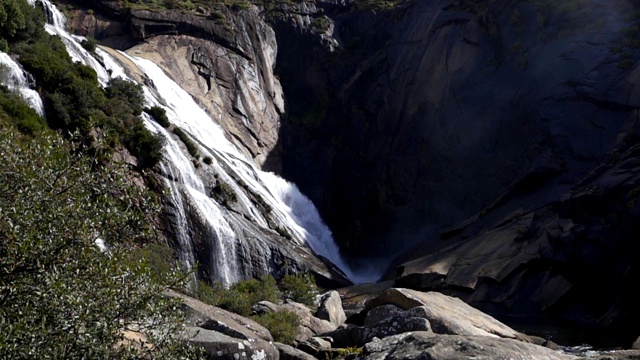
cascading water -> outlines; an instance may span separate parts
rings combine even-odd
[[[20,65],[16,62],[6,53],[0,52],[0,64],[4,65],[7,73],[2,75],[6,78],[0,79],[1,83],[10,89],[18,92],[25,100],[39,115],[44,116],[44,108],[42,100],[38,92],[30,88],[27,75]]]
[[[197,104],[189,94],[173,81],[153,62],[121,53],[118,57],[127,58],[126,64],[134,64],[138,69],[128,69],[135,73],[144,73],[152,82],[152,86],[142,85],[148,105],[162,107],[173,126],[180,128],[197,144],[199,153],[210,160],[207,165],[197,164],[205,169],[198,170],[192,161],[172,134],[145,116],[145,125],[152,131],[166,137],[165,156],[161,169],[173,203],[179,208],[176,213],[178,228],[175,235],[181,248],[181,259],[189,266],[194,266],[193,247],[188,227],[189,217],[185,211],[187,207],[206,226],[209,237],[213,268],[209,270],[213,279],[227,285],[246,276],[239,267],[237,246],[241,240],[237,234],[239,226],[233,226],[227,221],[228,217],[236,216],[209,195],[209,190],[197,172],[206,171],[215,175],[218,185],[224,184],[234,195],[237,211],[263,229],[274,229],[287,234],[290,240],[305,245],[340,268],[352,281],[359,282],[370,279],[356,278],[343,261],[329,230],[323,222],[313,204],[293,185],[275,175],[258,170],[253,163],[247,160],[225,136],[224,132],[214,119]],[[50,21],[45,30],[62,38],[72,58],[95,69],[101,84],[105,85],[110,77],[121,76],[133,81],[121,63],[107,52],[97,48],[98,61],[80,45],[81,37],[72,36],[64,30],[65,18],[48,0],[41,0]],[[255,199],[260,199],[261,206],[255,205]],[[270,269],[263,269],[266,274]]]

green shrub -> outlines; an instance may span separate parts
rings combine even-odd
[[[291,299],[291,300],[305,304],[312,307],[315,305],[315,297],[317,294],[318,290],[311,275],[307,273],[302,274],[290,275],[284,276],[279,284],[279,288],[285,298]]]
[[[161,280],[152,273],[151,258],[143,256],[137,260],[131,253],[136,244],[154,236],[153,228],[146,219],[158,217],[160,209],[142,189],[130,183],[125,166],[111,162],[97,167],[95,159],[78,147],[57,136],[40,136],[28,139],[6,131],[0,133],[0,204],[11,204],[2,208],[0,219],[0,283],[1,292],[0,320],[0,358],[7,359],[177,359],[191,358],[177,338],[182,322],[178,301],[162,296],[167,287],[181,286],[184,278],[176,272],[167,272]],[[122,347],[123,331],[136,327],[151,342],[149,347]],[[109,245],[108,252],[101,252],[94,242],[98,235]]]
[[[23,134],[35,135],[47,127],[43,118],[24,101],[20,95],[13,92],[4,86],[0,86],[0,113],[6,120],[6,122],[16,127]]]
[[[148,114],[159,124],[164,128],[168,128],[171,124],[166,114],[166,112],[164,108],[158,106],[154,106],[149,108],[145,108],[144,111]]]
[[[81,44],[83,48],[91,53],[94,53],[97,47],[97,42],[95,38],[90,37],[83,40]]]
[[[269,330],[275,341],[290,345],[294,345],[295,339],[298,333],[298,327],[300,323],[299,317],[294,312],[287,310],[283,310],[281,311],[268,313],[252,317],[257,322]]]
[[[173,129],[173,131],[183,143],[186,147],[191,156],[197,158],[199,157],[199,153],[196,145],[191,139],[188,134],[178,127],[177,127]]]
[[[203,158],[203,162],[208,165],[211,165],[213,161],[212,157],[208,156],[206,156]]]
[[[118,98],[126,101],[129,105],[132,114],[136,116],[142,113],[144,101],[144,96],[141,85],[118,77],[119,78],[112,78],[105,89],[106,96],[111,99]]]
[[[250,316],[252,312],[252,306],[261,301],[277,302],[281,296],[275,280],[272,276],[268,275],[260,279],[252,279],[238,282],[234,284],[228,289],[224,289],[221,285],[217,284],[212,287],[201,282],[197,294],[196,294],[199,299],[212,305],[218,306],[225,309],[243,316]]]
[[[231,187],[231,186],[219,179],[218,179],[215,186],[213,187],[212,192],[213,198],[217,200],[222,203],[233,203],[237,202],[237,196]]]
[[[161,161],[163,157],[163,148],[165,139],[159,135],[155,135],[145,128],[141,121],[138,119],[132,130],[126,133],[126,138],[122,141],[132,153],[132,154],[140,159],[142,168],[150,168]]]

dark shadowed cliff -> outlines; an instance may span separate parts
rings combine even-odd
[[[316,0],[275,6],[220,10],[225,22],[214,16],[147,12],[120,13],[114,2],[94,1],[96,15],[76,17],[76,27],[123,49],[143,41],[129,51],[161,55],[165,68],[183,82],[193,81],[192,95],[221,115],[227,133],[255,162],[295,182],[315,203],[338,241],[355,264],[372,264],[376,271],[403,286],[452,292],[477,306],[505,315],[532,316],[548,315],[591,324],[616,325],[637,319],[639,265],[637,258],[638,209],[637,156],[640,71],[637,67],[640,28],[637,3],[625,0],[568,0],[407,1],[389,9],[364,10],[349,1]]]

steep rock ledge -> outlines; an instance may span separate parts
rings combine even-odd
[[[280,115],[284,110],[284,100],[280,83],[274,74],[275,58],[278,50],[274,32],[262,19],[259,8],[253,6],[248,9],[234,12],[224,7],[215,10],[222,18],[213,18],[213,12],[185,14],[177,10],[154,11],[121,9],[117,1],[96,1],[86,3],[69,2],[78,8],[72,11],[70,26],[81,35],[94,37],[115,48],[126,49],[133,55],[150,58],[165,70],[176,81],[185,85],[187,91],[215,117],[237,146],[258,165],[262,165],[277,142]]]

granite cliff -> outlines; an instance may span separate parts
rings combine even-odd
[[[251,5],[248,9],[200,9],[197,15],[178,12],[125,11],[110,1],[93,1],[74,11],[73,25],[80,33],[139,55],[153,58],[176,80],[187,85],[192,96],[217,115],[233,142],[258,164],[296,183],[314,202],[352,262],[407,287],[448,292],[499,315],[549,316],[605,326],[628,324],[640,315],[634,306],[640,296],[633,286],[639,275],[634,237],[637,232],[637,154],[639,94],[637,3],[625,0],[519,1],[405,1],[389,9],[363,10],[354,1],[319,1],[286,3],[271,9]]]

